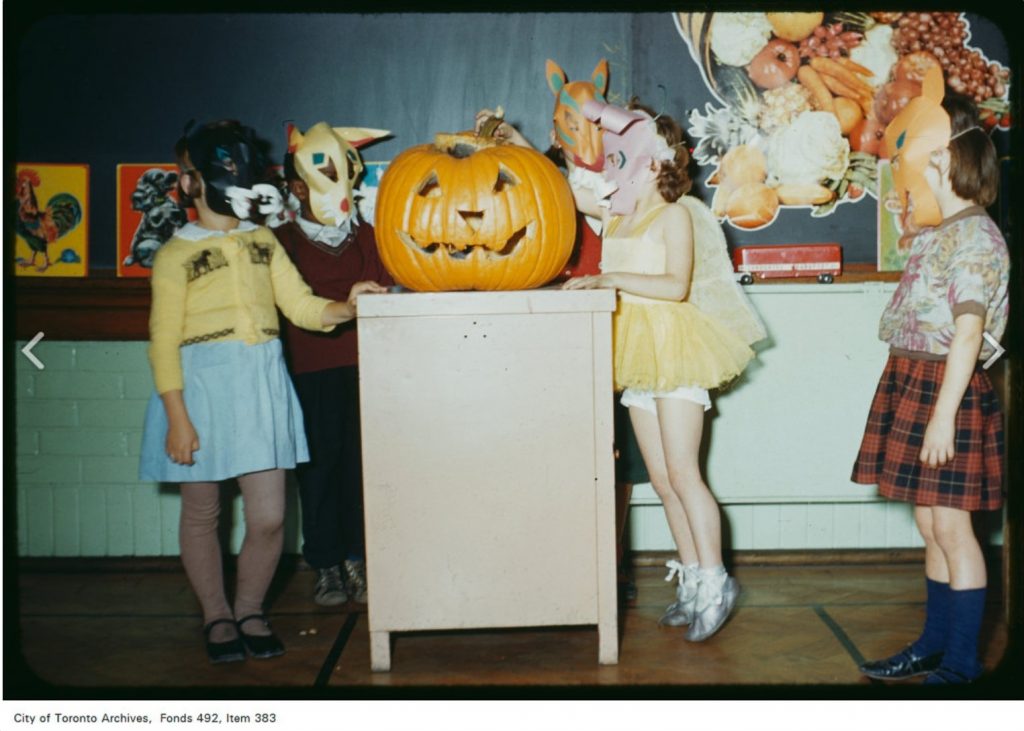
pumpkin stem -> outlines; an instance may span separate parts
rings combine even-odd
[[[499,116],[493,115],[482,121],[478,133],[471,130],[458,133],[439,133],[435,135],[435,148],[457,158],[466,158],[481,149],[507,143],[502,138],[494,136],[497,130],[505,120]]]
[[[505,120],[503,118],[495,116],[488,117],[481,125],[477,136],[488,138],[493,138],[497,130]]]

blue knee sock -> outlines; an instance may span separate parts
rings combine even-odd
[[[912,644],[911,649],[916,655],[925,656],[946,651],[951,611],[951,590],[948,583],[938,582],[926,577],[927,594],[925,627],[920,637]]]
[[[980,675],[983,669],[978,659],[978,642],[984,610],[986,587],[977,589],[963,590],[950,590],[950,625],[945,655],[942,662],[943,666],[956,671],[970,678],[975,678]]]

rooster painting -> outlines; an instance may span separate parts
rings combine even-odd
[[[32,252],[32,258],[27,261],[21,258],[16,261],[20,267],[34,266],[39,273],[45,271],[52,265],[48,252],[48,246],[74,229],[82,221],[82,208],[78,200],[71,194],[63,192],[53,195],[47,202],[45,209],[40,210],[35,191],[40,184],[39,174],[31,168],[25,168],[18,171],[16,183],[16,201],[15,232],[25,240]],[[41,253],[44,262],[40,265],[35,262]]]

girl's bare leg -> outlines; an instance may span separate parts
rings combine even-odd
[[[702,478],[699,465],[699,451],[703,431],[704,413],[703,406],[687,400],[673,399],[658,399],[658,419],[664,451],[664,459],[671,488],[683,506],[700,565],[704,570],[722,566],[720,509],[717,502]]]
[[[964,590],[984,588],[987,580],[986,569],[982,552],[974,533],[971,514],[967,511],[939,506],[932,506],[932,526],[934,535],[948,570],[948,579],[952,590]]]
[[[637,407],[630,407],[629,410],[636,437],[653,487],[663,504],[669,527],[677,548],[681,562],[685,565],[693,565],[698,563],[698,552],[691,532],[684,505],[678,493],[672,488],[662,443],[662,432],[656,415]]]

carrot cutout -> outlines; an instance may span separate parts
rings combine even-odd
[[[854,73],[867,77],[873,77],[874,73],[866,67],[855,62],[851,58],[841,56],[838,60],[838,63]]]
[[[820,73],[824,75],[833,77],[852,89],[856,89],[860,93],[869,95],[873,93],[872,87],[855,74],[839,63],[829,58],[823,57],[814,57],[810,62],[812,67]]]
[[[815,107],[821,111],[834,112],[834,104],[831,92],[824,82],[821,75],[814,69],[810,66],[804,65],[798,69],[798,79],[801,84],[811,92]]]
[[[820,78],[828,89],[837,96],[845,97],[855,101],[860,105],[866,117],[873,108],[873,97],[850,87],[835,77],[825,74],[820,74]]]

